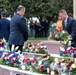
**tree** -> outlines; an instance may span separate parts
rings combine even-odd
[[[24,5],[26,8],[26,15],[24,15],[28,18],[34,16],[38,17],[43,16],[49,17],[49,18],[53,20],[54,18],[54,21],[57,17],[59,10],[64,9],[66,9],[69,15],[72,15],[73,13],[73,0],[0,0],[0,3],[3,8],[1,11],[4,10],[6,11],[8,15],[13,15],[14,11],[15,12],[18,5]]]

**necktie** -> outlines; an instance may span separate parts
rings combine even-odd
[[[65,26],[65,31],[67,27],[67,22],[64,22]]]

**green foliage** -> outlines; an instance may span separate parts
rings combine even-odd
[[[57,15],[60,9],[66,9],[70,16],[71,14],[72,16],[73,10],[73,0],[64,0],[66,1],[62,0],[0,0],[0,6],[4,8],[0,8],[2,9],[0,11],[5,10],[6,11],[8,15],[13,15],[13,14],[16,10],[17,6],[22,4],[23,5],[26,7],[26,15],[24,16],[28,17],[37,16],[39,17],[44,15],[45,16],[50,16],[52,19],[57,17],[54,16],[58,16]]]
[[[71,75],[75,75],[76,73],[76,68],[75,68],[71,70]]]
[[[35,69],[33,66],[33,72],[38,72],[40,74],[47,74],[47,72],[45,71],[40,71],[39,69]]]

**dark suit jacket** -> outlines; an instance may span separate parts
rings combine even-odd
[[[41,26],[44,27],[43,30],[48,30],[49,26],[48,22],[46,21],[48,20],[43,20],[45,21],[41,21]]]
[[[63,23],[63,29],[67,31],[72,37],[73,38],[72,42],[72,46],[76,47],[76,20],[70,17],[68,17],[67,22],[66,29],[65,27],[64,20]]]
[[[13,45],[23,45],[24,44],[24,40],[25,42],[28,38],[28,29],[26,24],[26,20],[23,18],[25,17],[23,17],[17,13],[12,17],[10,24],[10,32],[9,43],[8,41],[9,45],[15,44]]]
[[[8,40],[10,31],[10,21],[5,18],[2,18],[0,21],[0,39],[4,38],[3,37],[7,40]]]

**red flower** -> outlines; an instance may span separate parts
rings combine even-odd
[[[15,64],[16,63],[16,59],[15,61],[11,64]]]
[[[42,57],[44,58],[48,58],[46,57],[51,55],[50,54],[47,54]]]
[[[71,48],[74,50],[76,50],[76,48]]]
[[[73,61],[69,62],[69,64],[65,67],[70,68],[70,66],[75,62]]]
[[[34,46],[37,46],[37,44],[34,44]]]
[[[52,35],[53,36],[55,36],[54,32]]]
[[[76,58],[76,54],[74,54],[73,57]]]
[[[69,64],[65,67],[67,67],[67,69],[71,67],[70,66]]]
[[[56,75],[59,75],[59,72],[57,70],[55,71]]]
[[[37,48],[32,49],[35,51],[36,49]]]
[[[62,63],[66,62],[64,61],[66,60],[62,60]]]
[[[32,60],[32,63],[36,62],[34,61],[36,60]]]
[[[2,47],[2,43],[0,43],[0,47]]]
[[[17,56],[13,57],[17,59],[19,57]]]
[[[40,71],[43,71],[44,70],[44,66],[42,64],[40,67]]]
[[[41,47],[39,51],[41,54],[43,51]]]
[[[9,57],[8,60],[11,60],[12,58],[13,57]]]
[[[72,61],[68,63],[70,64],[68,65],[72,65],[74,62],[74,61]]]
[[[22,61],[25,63],[26,63],[31,59],[27,58],[26,58]]]
[[[1,42],[0,45],[1,48],[4,44],[4,42]]]
[[[44,55],[43,58],[46,58],[47,56],[48,55]]]
[[[2,42],[2,47],[4,44],[4,42]]]
[[[5,60],[3,57],[2,60]]]

